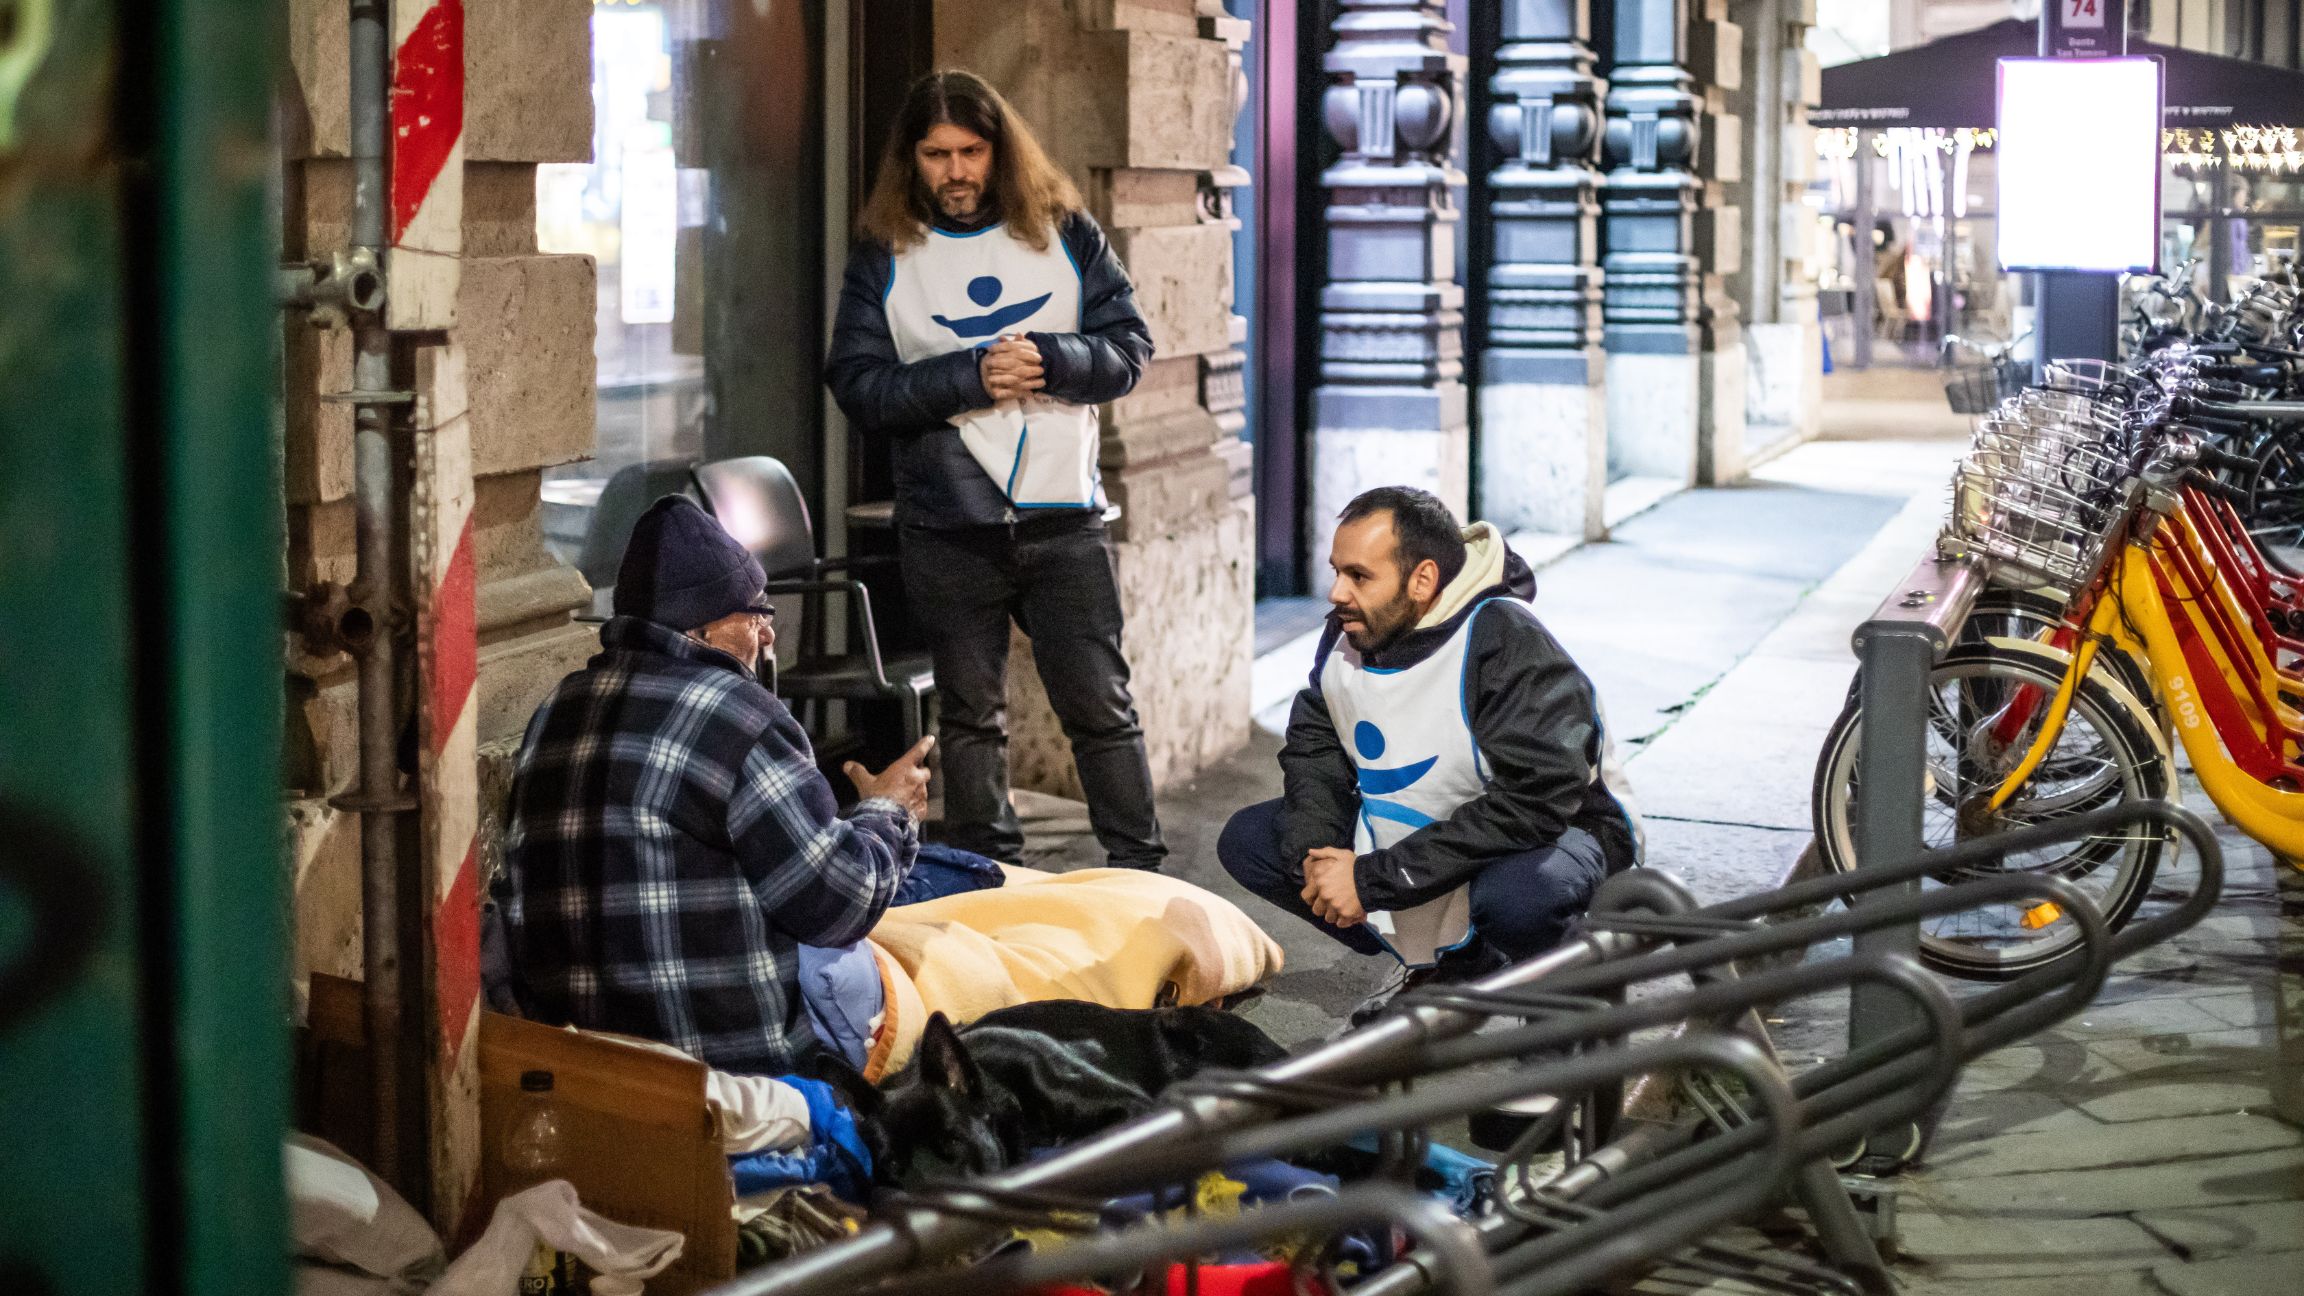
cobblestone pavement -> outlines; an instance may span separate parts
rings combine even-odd
[[[1899,1282],[1907,1293],[1991,1293],[1995,1296],[2304,1293],[2304,1106],[2304,875],[2229,830],[2227,898],[2197,930],[2122,967],[2093,1011],[2059,1029],[1981,1059],[1968,1070],[1923,1167],[1899,1179]],[[1827,436],[1764,467],[1749,486],[1679,494],[1540,570],[1538,611],[1598,684],[1648,824],[1650,864],[1673,870],[1707,900],[1775,886],[1791,871],[1808,841],[1812,763],[1853,671],[1848,634],[1912,566],[1943,517],[1945,476],[1962,428],[1925,402],[1933,382],[1887,374],[1827,413]],[[1291,1046],[1319,1039],[1386,971],[1239,891],[1215,863],[1215,839],[1233,809],[1278,794],[1276,707],[1246,750],[1161,798],[1176,873],[1237,899],[1284,944],[1288,966],[1247,1013]],[[1835,1053],[1845,1040],[1845,1003],[1821,998],[1780,1008],[1771,1029],[1795,1066]],[[1036,862],[1063,868],[1096,862],[1075,808],[1036,800],[1027,807]],[[1738,1291],[1733,1283],[1687,1288],[1651,1281],[1643,1290]],[[2187,780],[2186,803],[2214,816],[2204,796]]]

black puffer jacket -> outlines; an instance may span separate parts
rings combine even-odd
[[[1486,790],[1439,822],[1420,828],[1394,846],[1358,856],[1354,877],[1361,905],[1370,910],[1400,910],[1447,894],[1493,858],[1546,845],[1571,826],[1584,828],[1600,840],[1611,872],[1636,864],[1640,847],[1627,789],[1610,785],[1605,735],[1594,686],[1550,633],[1522,609],[1478,610],[1487,599],[1533,600],[1534,573],[1487,523],[1466,532],[1476,555],[1442,599],[1458,611],[1435,624],[1420,626],[1364,661],[1369,667],[1399,670],[1429,658],[1473,616],[1463,681],[1463,707],[1489,775]],[[1322,638],[1309,684],[1295,700],[1281,757],[1285,790],[1285,849],[1293,862],[1315,847],[1353,848],[1360,797],[1356,770],[1335,729],[1318,681],[1341,632],[1332,619]],[[1502,558],[1478,562],[1482,545],[1493,545]]]
[[[1013,521],[1008,498],[968,452],[950,419],[993,404],[980,381],[976,351],[963,349],[907,365],[898,358],[884,305],[894,270],[890,249],[870,242],[858,244],[847,266],[826,366],[827,384],[846,417],[867,433],[895,438],[896,517],[904,525],[942,529]],[[1081,276],[1080,332],[1028,334],[1043,358],[1046,395],[1080,405],[1101,404],[1131,392],[1154,350],[1148,328],[1136,308],[1132,284],[1097,223],[1083,211],[1065,217],[1058,235]]]

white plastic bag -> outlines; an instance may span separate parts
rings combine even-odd
[[[555,1179],[500,1201],[482,1238],[447,1268],[429,1296],[516,1296],[519,1277],[540,1243],[572,1254],[592,1271],[591,1296],[641,1296],[644,1281],[671,1265],[682,1253],[684,1240],[679,1233],[618,1224],[582,1207],[572,1184]]]
[[[289,1198],[294,1255],[420,1288],[422,1279],[443,1263],[441,1243],[426,1221],[383,1181],[331,1144],[310,1135],[291,1133],[284,1143],[284,1175]]]

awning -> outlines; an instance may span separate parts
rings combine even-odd
[[[1998,58],[2036,55],[2038,47],[2035,21],[2011,19],[1902,51],[1823,69],[1821,105],[1810,112],[1809,121],[1818,126],[1978,128],[1994,125],[1996,98],[1995,62]],[[2238,124],[2304,126],[2304,72],[2131,39],[2130,54],[2161,58],[2165,69],[2165,124],[2210,127]]]

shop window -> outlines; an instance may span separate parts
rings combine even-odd
[[[701,456],[707,393],[701,333],[693,302],[683,301],[682,278],[710,209],[710,172],[678,163],[674,138],[682,107],[675,89],[673,5],[598,3],[593,13],[592,90],[595,110],[594,161],[540,166],[537,178],[538,244],[541,252],[589,254],[598,265],[595,348],[598,369],[594,458],[548,471],[543,490],[548,538],[565,559],[581,566],[597,586],[611,581],[615,546],[585,546],[605,490],[621,471],[630,487],[646,464],[691,463]]]

